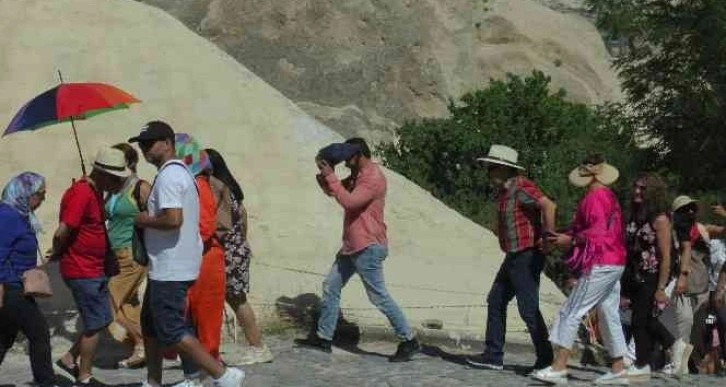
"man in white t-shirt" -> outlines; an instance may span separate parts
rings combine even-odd
[[[194,178],[184,164],[175,159],[175,133],[169,125],[160,121],[152,121],[145,125],[138,136],[131,138],[128,142],[138,142],[145,159],[159,169],[147,203],[148,211],[140,213],[135,220],[135,226],[144,229],[144,242],[149,258],[149,278],[143,305],[141,320],[146,352],[147,370],[147,379],[142,387],[160,387],[162,383],[162,347],[172,347],[192,360],[202,369],[214,378],[215,387],[241,387],[245,374],[241,369],[226,368],[210,355],[196,338],[186,312],[187,291],[198,275],[202,257],[202,243],[199,231],[199,200]]]

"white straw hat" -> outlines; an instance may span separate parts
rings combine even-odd
[[[495,144],[491,146],[487,156],[478,158],[475,160],[488,164],[496,164],[520,170],[526,169],[518,164],[518,152],[515,150],[507,146]]]
[[[127,177],[133,173],[127,168],[124,154],[121,150],[109,147],[102,147],[98,152],[92,166],[95,170],[112,175],[120,177]]]

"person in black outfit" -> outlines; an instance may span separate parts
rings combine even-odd
[[[626,238],[628,258],[626,273],[624,280],[627,295],[631,302],[632,317],[631,328],[636,347],[636,359],[633,366],[628,371],[628,375],[631,380],[636,379],[649,380],[651,373],[651,355],[659,342],[666,349],[674,345],[674,338],[667,329],[657,318],[669,300],[665,290],[670,278],[671,256],[671,222],[668,215],[668,204],[666,200],[666,185],[657,174],[645,174],[637,178],[633,186],[630,217],[626,225]]]

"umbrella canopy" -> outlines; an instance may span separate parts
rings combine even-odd
[[[14,117],[4,132],[3,136],[20,131],[33,130],[61,122],[86,118],[109,111],[128,107],[129,105],[140,101],[130,94],[114,86],[102,83],[63,83],[37,96],[23,106]]]

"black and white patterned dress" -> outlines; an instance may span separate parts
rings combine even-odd
[[[242,223],[245,221],[242,216],[242,204],[232,197],[232,230],[224,237],[226,281],[226,292],[228,296],[238,296],[248,293],[250,280],[249,275],[250,260],[252,256],[251,250],[243,232],[245,225]]]

